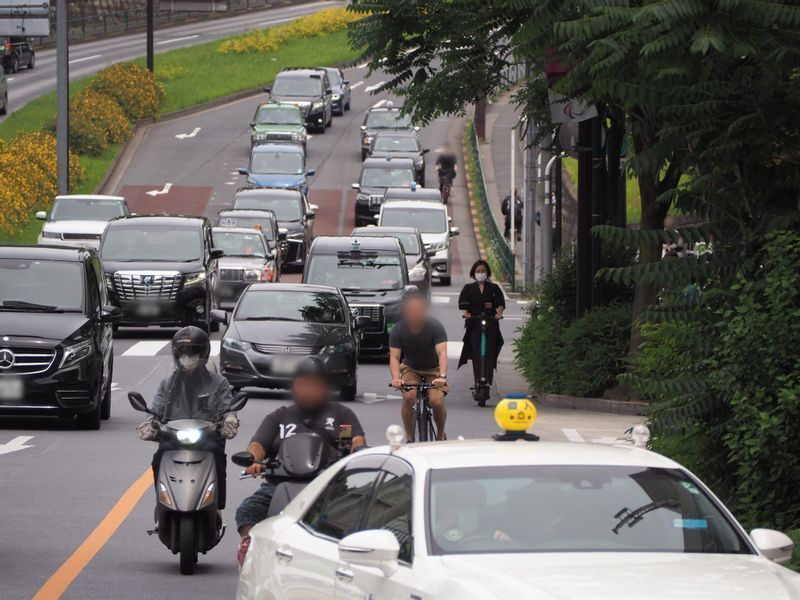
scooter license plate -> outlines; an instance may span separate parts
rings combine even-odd
[[[0,401],[16,401],[24,399],[24,384],[23,380],[15,377],[0,377]]]

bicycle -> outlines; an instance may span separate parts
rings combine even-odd
[[[410,444],[416,441],[424,442],[437,440],[438,436],[433,416],[433,411],[430,404],[428,392],[435,387],[424,379],[419,383],[415,384],[405,383],[398,388],[402,391],[407,391],[416,390],[417,393],[414,405],[414,420],[416,432],[415,439],[409,440]]]
[[[498,320],[493,316],[483,315],[466,317],[465,319],[479,322],[481,330],[480,345],[480,354],[479,358],[473,357],[473,360],[480,360],[480,376],[476,382],[474,387],[470,388],[473,393],[473,398],[480,407],[485,407],[491,393],[491,385],[486,377],[487,336],[486,334],[489,322]]]
[[[442,195],[442,201],[446,206],[448,203],[450,194],[454,175],[447,173],[439,175],[441,195]]]

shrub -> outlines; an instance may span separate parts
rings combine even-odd
[[[162,88],[148,70],[138,65],[130,63],[118,63],[101,70],[92,81],[89,87],[92,91],[108,96],[117,102],[123,110],[129,121],[135,122],[143,118],[156,116],[163,96]]]
[[[88,89],[83,91],[71,102],[70,113],[70,147],[78,153],[99,156],[109,145],[121,143],[127,139],[131,132],[130,123],[120,105],[113,99],[103,94]]]
[[[223,54],[265,53],[276,50],[279,46],[290,39],[314,37],[343,30],[347,28],[350,23],[362,19],[361,15],[348,11],[343,7],[337,7],[302,17],[286,24],[271,28],[254,30],[239,36],[226,40],[220,44],[218,51]]]
[[[515,363],[532,390],[539,393],[561,392],[565,374],[561,360],[562,342],[563,325],[553,310],[541,310],[535,307],[521,331],[520,337],[514,342],[515,350]]]
[[[0,229],[4,232],[10,234],[16,233],[24,225],[30,221],[33,212],[37,209],[47,207],[57,193],[56,139],[53,135],[43,132],[35,132],[22,135],[9,142],[0,142]],[[82,177],[83,173],[77,156],[70,155],[70,187],[77,185]]]

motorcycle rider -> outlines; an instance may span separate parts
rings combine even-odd
[[[442,147],[435,164],[435,168],[438,174],[440,182],[440,191],[442,191],[445,180],[449,180],[450,184],[454,180],[458,171],[457,161],[457,157],[453,148],[450,143],[445,143]]]
[[[218,509],[224,509],[226,497],[226,469],[225,440],[234,438],[238,431],[239,422],[235,413],[227,411],[233,399],[231,388],[226,378],[206,368],[210,352],[210,341],[207,333],[195,326],[187,326],[177,331],[172,340],[171,345],[175,370],[161,381],[152,403],[151,410],[155,416],[141,423],[136,430],[142,440],[159,440],[159,420],[194,419],[214,421],[221,418],[220,439],[208,441],[211,446],[205,449],[212,451],[215,458],[218,486]],[[155,479],[158,474],[163,452],[180,449],[161,442],[153,457],[152,466]]]
[[[351,452],[365,445],[364,431],[355,414],[348,408],[330,399],[329,373],[324,363],[318,357],[310,356],[301,361],[295,372],[291,389],[293,404],[279,408],[265,417],[252,439],[247,449],[256,461],[244,472],[254,476],[262,473],[265,467],[260,463],[268,457],[276,457],[282,440],[295,434],[312,432],[319,434],[327,444],[327,462],[333,462],[339,458],[338,448],[340,425],[350,425],[352,433]],[[275,486],[266,480],[256,492],[244,500],[236,511],[236,524],[244,545],[248,543],[250,528],[267,517]]]

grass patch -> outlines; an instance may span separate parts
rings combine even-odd
[[[638,182],[636,179],[626,179],[626,216],[628,225],[637,224],[641,221],[641,200]],[[578,171],[578,161],[574,158],[566,157],[563,161],[563,166],[577,191]]]
[[[31,215],[29,222],[17,232],[13,235],[0,230],[0,244],[36,244],[38,236],[42,226],[42,222],[36,219],[34,215]]]
[[[85,174],[84,178],[78,186],[71,192],[77,194],[89,194],[94,193],[116,157],[123,145],[117,144],[108,147],[101,155],[96,157],[90,156],[81,156],[81,164],[84,168]]]

